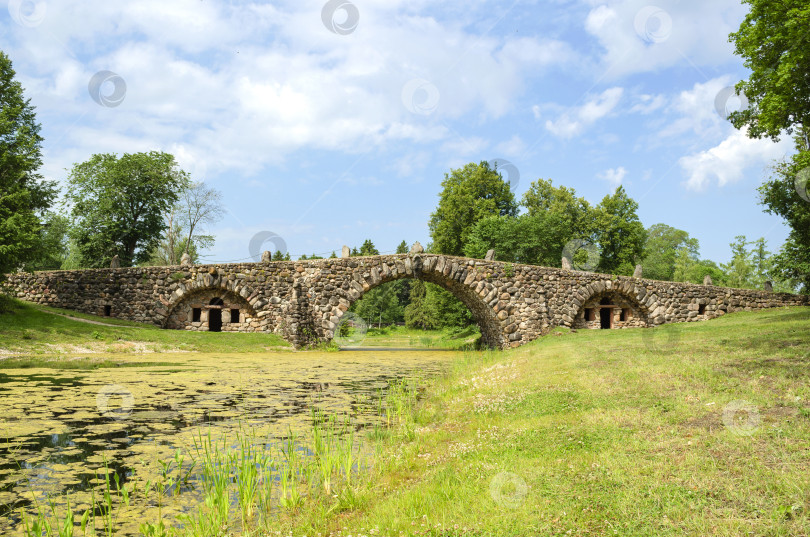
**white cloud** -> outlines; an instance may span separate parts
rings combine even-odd
[[[773,143],[768,139],[752,139],[747,137],[745,131],[735,130],[719,144],[707,150],[694,154],[685,156],[678,160],[687,177],[685,184],[688,190],[703,191],[714,178],[720,187],[740,180],[743,176],[745,169],[758,165],[764,166],[774,160],[782,157],[790,152],[792,146],[789,136],[777,143]]]
[[[168,4],[154,0],[132,3],[113,3],[96,0],[75,4],[49,3],[47,19],[37,29],[12,28],[16,61],[25,66],[24,84],[37,107],[38,117],[51,131],[46,135],[47,170],[68,167],[78,152],[80,161],[100,151],[132,151],[145,144],[153,148],[183,147],[186,155],[208,160],[207,169],[253,175],[268,165],[279,165],[300,149],[362,153],[405,141],[423,144],[450,140],[454,135],[445,123],[472,112],[481,120],[501,117],[514,109],[530,78],[541,76],[545,67],[572,61],[575,55],[565,42],[539,36],[480,34],[468,28],[463,19],[449,18],[439,21],[411,2],[369,2],[362,7],[361,24],[350,36],[335,35],[324,27],[320,14],[322,3],[283,2],[279,5],[227,4],[182,0]],[[118,108],[103,108],[89,98],[87,83],[100,70],[111,70],[125,79],[128,93]],[[441,97],[435,111],[427,117],[412,113],[402,104],[402,86],[414,78],[423,78],[435,85]],[[469,143],[448,145],[470,151]]]
[[[495,149],[498,154],[504,155],[512,157],[516,157],[524,154],[527,147],[525,143],[517,133],[509,139],[496,145]]]
[[[619,186],[622,182],[628,171],[623,167],[621,166],[613,169],[608,169],[602,172],[597,174],[598,178],[606,181],[614,188]]]
[[[581,106],[565,112],[556,121],[546,120],[545,127],[553,134],[561,138],[570,138],[582,132],[582,130],[609,114],[619,102],[623,93],[623,87],[614,87],[606,90],[600,94],[592,97]]]
[[[666,105],[667,101],[666,97],[663,95],[652,95],[644,94],[637,97],[637,102],[630,109],[630,113],[639,113],[645,115],[661,109]]]
[[[722,76],[710,80],[704,83],[695,83],[691,89],[682,91],[673,99],[669,111],[678,114],[678,118],[659,133],[661,137],[681,135],[686,133],[699,135],[705,137],[710,135],[721,136],[726,133],[729,123],[716,111],[715,104],[716,97],[723,89],[731,84],[731,76]]]
[[[590,11],[585,22],[585,30],[595,37],[603,49],[601,60],[605,74],[611,78],[619,78],[633,73],[657,71],[678,64],[685,63],[697,68],[707,65],[715,66],[734,60],[733,49],[725,38],[717,39],[737,30],[747,10],[743,5],[725,2],[698,0],[684,0],[677,2],[664,2],[658,7],[650,6],[650,0],[600,0]]]

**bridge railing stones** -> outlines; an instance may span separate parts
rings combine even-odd
[[[616,276],[562,269],[421,253],[314,260],[183,266],[118,268],[9,274],[2,285],[6,293],[26,301],[101,315],[109,308],[111,316],[163,326],[178,308],[186,308],[202,294],[214,291],[247,305],[249,314],[233,330],[275,332],[297,346],[331,339],[344,312],[367,291],[379,285],[402,278],[417,278],[445,287],[467,305],[481,328],[485,343],[495,348],[515,347],[541,336],[556,326],[578,326],[589,301],[614,294],[637,309],[646,325],[705,320],[735,311],[810,304],[807,296]]]

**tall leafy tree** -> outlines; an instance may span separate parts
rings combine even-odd
[[[403,240],[397,247],[395,253],[398,254],[405,254],[409,252],[409,249],[407,244],[405,240]]]
[[[63,215],[50,211],[45,214],[40,234],[40,242],[35,254],[26,266],[32,270],[51,270],[64,268],[63,266],[69,255],[69,219]]]
[[[68,181],[67,201],[72,205],[71,213],[73,221],[72,235],[77,244],[85,267],[107,267],[113,255],[118,255],[122,266],[128,266],[148,260],[151,252],[158,244],[166,227],[164,216],[177,202],[182,191],[189,186],[188,175],[179,168],[173,156],[162,152],[153,151],[148,153],[123,154],[120,158],[113,154],[95,154],[87,161],[73,166]]]
[[[686,255],[696,262],[699,254],[699,243],[697,239],[690,238],[688,232],[660,223],[651,226],[647,230],[647,236],[644,249],[644,257],[642,262],[644,277],[652,279],[668,281],[675,281],[675,270],[676,260],[682,248],[686,249]]]
[[[543,216],[551,218],[548,223],[556,229],[568,229],[566,241],[572,238],[583,239],[589,238],[593,232],[594,209],[590,206],[589,202],[582,197],[577,197],[574,189],[563,186],[554,187],[551,179],[546,180],[541,178],[532,183],[522,199],[521,204],[526,209],[529,216],[536,217]]]
[[[798,152],[788,159],[776,163],[772,169],[773,173],[759,188],[760,201],[765,207],[766,212],[781,216],[788,223],[790,230],[787,240],[773,260],[773,269],[780,279],[800,284],[804,293],[810,293],[810,200],[810,151],[803,136],[795,137]]]
[[[465,245],[465,255],[482,258],[488,249],[494,248],[497,260],[559,267],[565,245],[574,239],[593,240],[593,228],[596,212],[585,199],[577,196],[575,190],[564,186],[554,187],[551,180],[539,179],[532,183],[522,199],[521,205],[528,211],[520,216],[492,216],[478,222],[469,235]]]
[[[642,258],[646,234],[646,230],[637,215],[638,203],[629,197],[623,187],[619,186],[612,195],[605,196],[596,208],[595,231],[600,251],[599,271],[610,274],[629,275],[633,273],[635,263]]]
[[[750,104],[747,108],[731,113],[729,118],[736,128],[747,128],[748,136],[757,138],[766,136],[776,140],[784,130],[790,135],[795,126],[807,127],[810,120],[810,41],[807,37],[807,29],[810,25],[810,4],[805,0],[741,0],[750,6],[750,11],[741,24],[737,32],[730,34],[729,40],[734,43],[736,53],[743,58],[744,64],[750,71],[749,78],[736,84],[736,90],[747,98]]]
[[[15,80],[15,72],[8,56],[0,50],[0,276],[37,257],[37,251],[42,241],[42,228],[40,218],[56,197],[56,188],[53,182],[44,182],[37,172],[42,163],[41,146],[43,139],[40,135],[41,126],[36,122],[35,109],[25,97],[21,84]]]
[[[782,216],[792,228],[787,240],[773,261],[775,270],[781,278],[801,285],[803,292],[810,292],[810,203],[800,197],[797,190],[807,191],[807,181],[810,177],[810,80],[810,41],[807,37],[807,29],[810,25],[810,4],[804,0],[742,0],[750,6],[750,10],[737,31],[729,36],[737,54],[743,58],[744,64],[750,71],[749,79],[738,82],[735,89],[749,100],[748,108],[731,113],[729,118],[737,128],[745,128],[749,137],[778,139],[784,132],[795,135],[797,153],[790,160],[777,163],[772,177],[760,187],[761,200],[768,212]]]
[[[518,208],[509,184],[505,181],[500,173],[490,167],[488,162],[483,161],[478,164],[470,163],[459,169],[454,169],[444,177],[438,206],[431,216],[429,224],[434,250],[438,253],[450,255],[464,255],[464,246],[471,231],[477,222],[489,216],[516,216]]]

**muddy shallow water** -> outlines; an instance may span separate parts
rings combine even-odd
[[[290,430],[306,435],[311,421],[310,408],[313,404],[327,412],[349,415],[358,428],[375,420],[375,402],[391,380],[406,377],[424,377],[440,373],[457,352],[407,350],[403,352],[380,351],[368,352],[283,352],[233,355],[192,353],[139,356],[93,355],[93,359],[129,362],[128,366],[87,370],[53,369],[0,369],[0,535],[18,533],[20,511],[69,492],[74,510],[89,506],[89,490],[104,482],[98,478],[105,466],[125,480],[134,474],[143,479],[157,472],[157,460],[169,460],[177,450],[191,450],[195,435],[208,430],[230,435],[240,428],[253,428],[270,441],[285,437]],[[150,506],[134,507],[134,518],[154,516]],[[181,502],[163,515],[184,509]]]

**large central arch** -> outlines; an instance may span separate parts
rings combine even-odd
[[[501,348],[506,344],[501,321],[507,318],[507,311],[491,304],[491,295],[497,292],[491,282],[481,285],[477,282],[472,282],[467,269],[443,258],[430,257],[424,265],[420,256],[414,258],[405,260],[393,270],[384,264],[380,268],[372,267],[364,278],[356,279],[334,290],[332,301],[335,306],[325,313],[321,313],[316,309],[314,316],[323,327],[323,339],[331,342],[342,318],[353,304],[369,291],[382,285],[401,279],[415,279],[435,284],[450,292],[468,308],[481,331],[483,343],[491,348]]]

